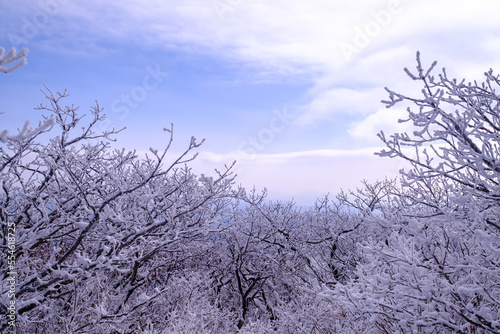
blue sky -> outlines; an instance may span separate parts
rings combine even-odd
[[[373,180],[396,176],[403,162],[375,157],[373,153],[381,148],[376,133],[380,130],[390,133],[407,129],[396,120],[404,115],[402,110],[385,108],[379,101],[386,98],[385,86],[414,94],[419,88],[404,75],[403,67],[414,68],[416,51],[420,50],[425,65],[437,59],[439,68],[446,67],[451,75],[469,80],[480,79],[488,68],[500,69],[500,22],[496,17],[500,9],[498,1],[409,1],[365,0],[347,2],[331,0],[196,0],[176,1],[130,0],[107,2],[93,0],[82,2],[68,0],[2,1],[0,5],[0,45],[6,49],[29,47],[28,65],[8,74],[0,74],[0,128],[14,132],[28,119],[37,122],[41,115],[32,109],[44,100],[40,90],[45,84],[54,91],[68,89],[70,96],[66,103],[80,106],[81,113],[87,112],[97,100],[108,116],[108,127],[128,127],[118,138],[118,146],[145,151],[150,147],[161,148],[167,143],[162,128],[174,122],[176,135],[173,153],[181,151],[189,142],[189,137],[207,138],[193,167],[196,172],[210,174],[213,169],[237,159],[238,182],[247,187],[268,188],[271,198],[286,200],[293,198],[300,204],[311,205],[315,198],[344,189],[360,186],[363,178]]]

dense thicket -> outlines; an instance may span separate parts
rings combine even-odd
[[[142,159],[134,152],[111,150],[109,142],[117,131],[99,133],[95,130],[104,117],[96,104],[87,122],[75,109],[61,104],[68,94],[46,91],[47,104],[38,108],[48,113],[38,128],[25,127],[19,134],[0,133],[0,196],[2,292],[0,300],[1,313],[9,315],[15,300],[15,327],[9,326],[9,317],[3,318],[2,331],[15,330],[19,333],[405,333],[500,333],[500,177],[500,97],[494,92],[500,81],[490,70],[481,84],[448,79],[446,72],[434,77],[431,69],[424,70],[417,55],[417,73],[405,72],[423,85],[421,97],[408,97],[389,90],[388,107],[408,103],[407,120],[413,124],[415,132],[379,136],[388,148],[379,155],[407,159],[414,167],[402,172],[401,182],[390,180],[366,183],[359,189],[320,200],[309,210],[298,208],[291,202],[270,202],[264,194],[235,187],[231,165],[211,177],[194,175],[188,166],[199,143],[193,137],[185,152],[177,157],[168,154],[173,137],[173,127],[165,130],[170,139],[165,150],[153,149]],[[51,139],[42,144],[40,139],[49,133]]]

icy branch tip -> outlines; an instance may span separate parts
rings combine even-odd
[[[11,48],[5,55],[5,49],[2,47],[0,47],[0,72],[9,73],[27,64],[27,60],[24,57],[28,54],[29,50],[25,48],[21,49],[17,54],[15,48]],[[13,63],[18,60],[21,60],[14,65],[9,67],[4,67],[4,65],[8,65]]]

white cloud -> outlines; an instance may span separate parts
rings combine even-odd
[[[91,36],[119,43],[138,44],[187,50],[191,52],[208,53],[220,58],[241,61],[266,71],[272,70],[279,74],[292,74],[308,70],[320,77],[327,72],[342,69],[350,64],[339,47],[343,43],[355,44],[359,31],[370,39],[366,46],[356,45],[360,52],[351,62],[355,62],[383,49],[390,50],[406,45],[414,52],[419,48],[425,48],[428,42],[437,41],[451,46],[445,51],[459,57],[458,50],[468,52],[459,48],[475,42],[474,39],[462,40],[460,35],[489,33],[500,26],[495,14],[500,10],[500,3],[489,1],[456,1],[451,4],[446,0],[430,1],[365,0],[352,2],[325,0],[277,0],[273,1],[255,0],[230,1],[226,0],[186,0],[182,1],[138,0],[125,0],[118,2],[89,1],[77,3],[62,0],[57,16],[65,19],[66,25],[62,31],[60,25],[47,25],[47,29],[58,34],[46,33],[47,37],[75,39]],[[375,66],[380,67],[395,62],[397,54],[386,53]],[[25,16],[30,19],[29,7],[33,13],[42,7],[27,6],[31,1],[21,0],[17,8],[24,8]],[[217,3],[227,4],[230,9],[225,11],[221,20],[215,8]],[[390,13],[388,18],[379,13]],[[377,24],[380,29],[372,30]],[[475,54],[481,50],[473,50]],[[356,66],[350,68],[356,70]]]
[[[490,35],[500,27],[496,15],[500,8],[500,2],[484,1],[474,2],[456,1],[451,4],[446,0],[430,1],[365,0],[353,2],[325,0],[277,0],[273,1],[255,0],[187,0],[183,1],[131,0],[108,2],[91,0],[79,3],[64,2],[58,15],[65,18],[64,32],[58,24],[47,25],[47,36],[56,39],[60,50],[67,46],[72,53],[79,45],[74,40],[93,40],[95,48],[84,52],[105,52],[95,40],[110,44],[122,44],[182,50],[189,53],[205,54],[243,68],[252,68],[248,73],[277,79],[299,75],[314,83],[314,87],[304,95],[310,100],[302,107],[307,111],[300,121],[307,123],[327,118],[332,112],[369,113],[378,109],[381,97],[377,97],[383,87],[406,79],[401,73],[404,66],[412,67],[415,51],[421,50],[425,59],[442,61],[440,66],[460,69],[460,73],[470,74],[480,68],[482,73],[485,69],[476,63],[488,60],[500,66],[498,52],[488,57],[487,52],[497,51],[497,39]],[[348,43],[357,49],[351,60],[346,58],[340,46]],[[226,5],[222,18],[215,8],[221,3]],[[61,37],[68,39],[68,43],[60,42]]]
[[[307,124],[318,120],[329,119],[329,116],[336,113],[359,114],[365,114],[371,111],[379,104],[380,98],[380,89],[362,89],[344,88],[334,88],[320,93],[313,97],[312,101],[307,105],[303,107],[305,110],[303,114],[297,120],[297,124]]]
[[[380,142],[377,138],[377,134],[382,130],[387,135],[394,133],[411,132],[412,130],[412,126],[410,122],[399,123],[399,120],[407,118],[407,113],[404,109],[398,108],[392,108],[388,109],[382,107],[374,113],[369,115],[361,121],[353,124],[348,131],[350,135],[356,138],[373,141]]]

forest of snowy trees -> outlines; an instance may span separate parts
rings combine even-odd
[[[68,94],[44,90],[46,102],[38,107],[45,115],[38,128],[27,125],[17,134],[0,132],[1,310],[1,332],[41,333],[500,333],[500,94],[500,78],[490,70],[482,83],[468,83],[447,77],[445,70],[435,75],[434,65],[424,68],[417,53],[417,70],[405,70],[410,79],[420,82],[422,90],[409,97],[388,89],[387,107],[407,106],[407,113],[400,118],[413,125],[413,133],[378,134],[387,147],[378,156],[408,160],[413,167],[401,172],[401,180],[382,180],[318,201],[312,209],[299,208],[291,202],[268,201],[265,194],[236,187],[233,166],[225,166],[213,177],[193,174],[189,166],[200,143],[193,137],[183,154],[172,160],[169,150],[175,128],[164,129],[170,141],[165,149],[152,149],[143,159],[134,152],[111,149],[110,143],[117,131],[97,132],[104,116],[98,104],[84,117],[69,102]]]

